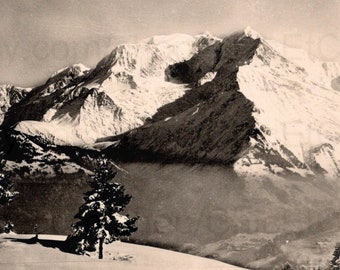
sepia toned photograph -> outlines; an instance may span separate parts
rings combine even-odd
[[[340,270],[340,0],[172,0],[0,0],[0,270],[7,270],[257,270]]]

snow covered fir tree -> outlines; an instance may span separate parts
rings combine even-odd
[[[10,204],[14,198],[19,192],[15,191],[12,191],[13,185],[12,181],[10,180],[9,175],[1,172],[1,170],[4,166],[4,162],[0,161],[0,206],[6,206]],[[11,220],[8,219],[5,223],[4,228],[3,226],[2,231],[6,233],[10,233],[14,229],[14,225]]]
[[[3,232],[8,234],[9,233],[13,232],[14,230],[14,225],[12,221],[11,220],[7,220],[5,223],[4,227],[2,229]]]
[[[97,167],[89,183],[92,189],[84,194],[84,204],[80,206],[79,211],[74,217],[80,220],[72,225],[73,231],[68,237],[66,241],[72,244],[76,253],[83,254],[87,251],[95,251],[98,244],[99,259],[103,259],[103,243],[109,244],[123,237],[129,236],[138,229],[135,224],[139,217],[130,217],[121,213],[129,203],[132,197],[131,195],[125,193],[124,186],[112,181],[116,174],[112,167],[112,164],[106,159],[100,159],[98,163]]]
[[[337,243],[336,244],[335,249],[333,253],[333,257],[331,261],[330,260],[330,265],[329,270],[340,270],[340,242],[339,242]]]
[[[0,165],[0,206],[9,205],[18,193],[17,191],[13,191],[11,190],[13,186],[12,182],[7,174],[1,172],[2,167],[3,169],[4,163],[0,161],[1,162]]]

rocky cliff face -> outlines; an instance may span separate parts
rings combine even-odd
[[[238,156],[248,145],[250,136],[256,133],[254,120],[252,116],[253,104],[241,94],[236,79],[238,67],[251,59],[260,41],[247,37],[242,33],[237,33],[220,42],[216,43],[194,56],[190,60],[169,66],[166,72],[168,80],[172,80],[178,83],[190,83],[193,87],[186,92],[184,96],[160,108],[146,126],[119,137],[120,141],[119,148],[113,151],[114,155],[130,160],[141,159],[150,161],[161,160],[176,162],[180,160],[192,163],[209,163],[230,164],[237,160]],[[215,79],[200,86],[198,82],[206,74],[212,72],[216,72]]]
[[[9,108],[23,99],[28,94],[31,89],[29,88],[24,88],[16,87],[12,85],[1,85],[0,88],[0,124],[2,123],[5,115]]]
[[[169,66],[165,71],[167,80],[179,83],[188,83],[191,88],[180,98],[159,108],[156,114],[142,127],[112,139],[119,141],[119,145],[107,150],[110,155],[126,161],[137,160],[152,161],[159,160],[175,162],[234,164],[235,171],[244,176],[258,176],[269,174],[280,176],[298,176],[307,177],[320,176],[320,170],[316,170],[315,159],[307,158],[308,153],[320,145],[327,144],[334,148],[332,154],[328,151],[324,152],[328,157],[318,161],[319,166],[324,168],[324,176],[337,177],[339,173],[339,142],[340,124],[335,120],[339,111],[338,105],[340,94],[332,88],[333,80],[340,71],[340,65],[332,63],[322,63],[309,59],[302,51],[291,49],[286,51],[275,42],[265,40],[257,33],[250,29],[236,33],[208,47],[188,60]]]
[[[5,116],[2,126],[6,128],[16,124],[21,121],[29,120],[40,121],[44,120],[51,114],[51,110],[59,108],[63,106],[63,104],[69,102],[80,95],[81,95],[81,91],[72,91],[74,87],[81,77],[83,77],[85,73],[88,69],[81,65],[74,65],[74,66],[61,70],[52,75],[46,82],[45,84],[35,88],[20,102],[11,107],[9,111]]]

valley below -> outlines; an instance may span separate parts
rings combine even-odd
[[[129,241],[178,251],[210,258],[254,269],[277,269],[286,262],[299,266],[326,266],[329,260],[340,233],[337,225],[340,221],[339,206],[339,183],[322,183],[317,179],[310,180],[301,178],[284,180],[267,178],[257,179],[244,179],[238,176],[228,167],[204,165],[163,164],[149,163],[121,163],[117,181],[124,185],[128,193],[133,194],[133,198],[127,210],[130,215],[139,215],[138,230]],[[40,233],[61,234],[70,234],[74,216],[82,202],[82,193],[88,190],[87,177],[81,172],[67,177],[20,179],[16,180],[16,188],[20,193],[20,200],[15,200],[7,209],[1,209],[1,216],[13,220],[17,233],[33,233],[33,225],[37,223]]]

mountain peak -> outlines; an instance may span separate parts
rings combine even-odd
[[[210,33],[210,32],[206,30],[206,31],[203,32],[197,35],[197,36],[202,37],[217,38],[215,36]]]
[[[66,71],[72,70],[76,70],[80,73],[83,73],[89,70],[89,68],[83,64],[79,63],[78,64],[74,64],[70,66],[62,68],[52,74],[50,78],[54,77],[59,74],[64,73]]]
[[[177,43],[186,41],[194,39],[193,38],[193,37],[187,34],[179,33],[172,33],[174,34],[164,35],[156,35],[142,40],[141,43],[143,43],[151,45],[168,44],[170,43],[171,44],[175,42]]]
[[[262,39],[262,36],[256,31],[249,26],[247,26],[244,30],[244,34],[248,37],[255,39]]]

